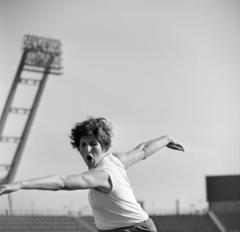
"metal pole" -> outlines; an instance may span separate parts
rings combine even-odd
[[[12,203],[10,194],[8,194],[9,207],[10,211],[10,216],[14,216],[13,215]]]
[[[22,57],[17,71],[15,77],[13,84],[8,96],[4,109],[2,113],[2,115],[0,121],[0,136],[1,138],[4,127],[8,114],[9,110],[10,110],[11,104],[13,100],[17,85],[19,81],[22,69],[23,69],[24,64],[27,53],[28,52],[24,51]]]
[[[177,198],[176,203],[176,214],[179,215],[179,200]]]
[[[22,154],[24,147],[28,137],[29,132],[35,116],[37,108],[45,86],[49,72],[49,68],[46,68],[44,72],[43,77],[34,101],[32,109],[26,124],[25,128],[23,132],[22,137],[15,154],[13,161],[12,160],[11,173],[10,171],[5,179],[5,182],[8,183],[12,182],[16,173],[18,164],[19,164]]]

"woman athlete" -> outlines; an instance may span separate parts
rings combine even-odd
[[[135,199],[131,185],[126,174],[126,170],[138,162],[147,158],[165,146],[174,150],[184,151],[183,146],[170,136],[165,136],[146,142],[142,143],[132,150],[124,153],[107,153],[111,145],[112,131],[111,124],[104,118],[95,118],[91,117],[81,123],[77,123],[71,131],[70,137],[73,148],[77,149],[81,155],[89,170],[81,174],[64,176],[60,175],[53,175],[40,178],[16,182],[0,186],[0,195],[12,193],[21,189],[48,190],[54,191],[61,190],[76,190],[89,189],[88,196],[97,228],[99,232],[108,231],[122,232],[145,231],[157,232],[156,228],[153,222]]]

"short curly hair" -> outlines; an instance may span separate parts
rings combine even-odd
[[[101,118],[89,117],[88,119],[82,122],[78,123],[76,123],[74,127],[71,130],[71,135],[69,136],[71,140],[71,144],[73,148],[79,150],[80,138],[85,135],[94,135],[100,144],[102,148],[105,152],[107,152],[111,146],[111,138],[113,137],[112,128],[112,124],[105,119],[106,118]]]

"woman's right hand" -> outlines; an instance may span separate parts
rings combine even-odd
[[[13,183],[4,185],[0,185],[0,196],[6,194],[7,194],[18,191],[19,190],[21,185],[20,186],[20,182],[17,182]]]

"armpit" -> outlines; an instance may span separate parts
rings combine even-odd
[[[108,186],[104,186],[96,188],[98,190],[105,193],[109,193],[113,191],[113,187],[114,187],[112,179],[110,174],[105,170],[99,170],[107,174],[108,176],[108,181],[107,179],[108,183]]]

